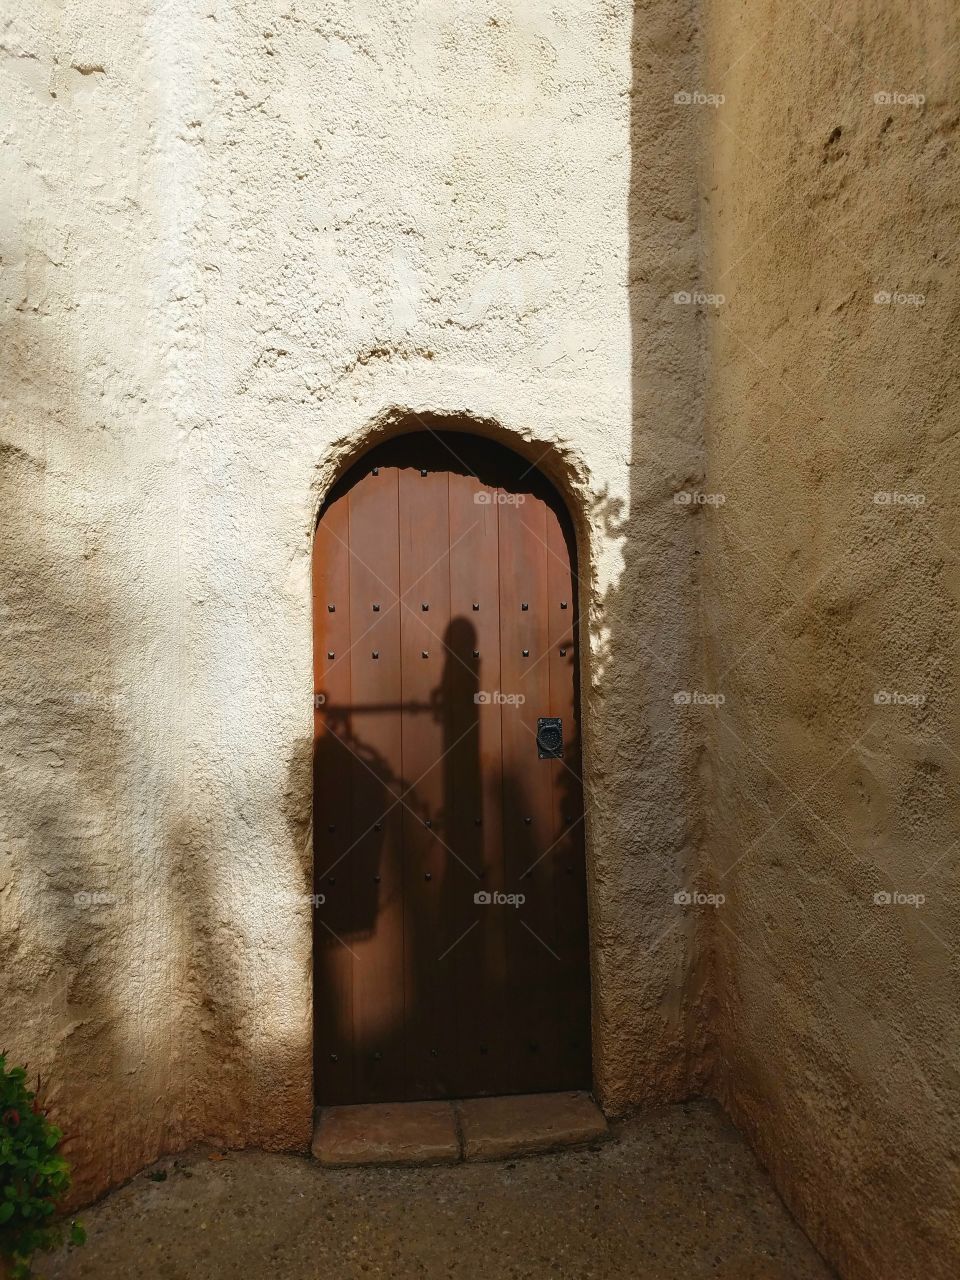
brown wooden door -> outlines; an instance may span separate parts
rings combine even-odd
[[[367,454],[333,491],[320,517],[314,551],[315,731],[315,1072],[318,1102],[330,1104],[556,1090],[590,1086],[589,977],[577,688],[575,550],[569,519],[556,493],[534,468],[506,449],[464,434],[405,435]],[[562,751],[554,751],[551,721],[561,721]]]

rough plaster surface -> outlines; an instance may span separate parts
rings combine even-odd
[[[710,57],[704,90],[727,96],[705,132],[703,197],[708,240],[703,289],[727,296],[708,321],[707,490],[725,493],[726,504],[707,512],[703,612],[711,686],[727,695],[712,731],[708,850],[725,904],[716,912],[721,1094],[815,1242],[849,1280],[911,1280],[960,1274],[957,950],[957,633],[958,289],[958,13],[952,0],[905,6],[892,0],[846,0],[828,5],[710,0],[706,16]],[[874,905],[874,894],[924,894],[923,906]],[[924,94],[926,103],[874,103],[874,93]],[[926,695],[924,704],[874,701],[883,693]],[[925,501],[876,503],[874,494],[924,495]],[[880,291],[925,299],[875,303]]]
[[[301,895],[310,888],[310,535],[323,492],[358,451],[389,432],[451,422],[495,435],[540,463],[563,491],[577,521],[588,648],[584,683],[596,1090],[608,1110],[686,1095],[704,1074],[706,968],[698,913],[677,911],[672,895],[695,877],[701,718],[677,712],[671,694],[696,680],[695,514],[672,503],[700,468],[699,323],[694,308],[672,306],[669,291],[696,282],[696,118],[671,100],[694,76],[698,35],[686,5],[605,0],[448,0],[55,2],[8,5],[0,49],[6,201],[2,216],[2,655],[0,659],[0,1043],[43,1075],[56,1116],[70,1134],[81,1200],[196,1139],[306,1150],[311,1130],[311,918]]]

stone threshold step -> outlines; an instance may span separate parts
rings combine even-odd
[[[582,1145],[610,1137],[606,1119],[588,1092],[568,1092],[481,1098],[454,1101],[370,1104],[319,1108],[311,1152],[324,1167],[374,1165],[424,1165],[475,1160],[496,1160]]]

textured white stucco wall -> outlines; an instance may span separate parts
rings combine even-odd
[[[282,899],[309,890],[311,655],[309,576],[312,524],[325,488],[363,445],[436,413],[511,442],[551,473],[571,503],[580,534],[584,617],[591,633],[584,688],[597,1090],[610,1109],[685,1094],[701,1073],[706,971],[697,946],[698,917],[672,901],[695,874],[698,722],[671,695],[696,683],[695,513],[673,504],[672,492],[696,484],[700,455],[697,313],[669,296],[696,283],[695,116],[676,109],[672,95],[695,81],[696,29],[683,3],[630,6],[622,0],[472,0],[81,4],[11,4],[1,40],[2,162],[9,199],[2,214],[2,605],[0,804],[0,1042],[44,1075],[58,1119],[73,1136],[81,1197],[129,1174],[152,1157],[205,1134],[233,1144],[304,1146],[312,1119],[310,910]]]

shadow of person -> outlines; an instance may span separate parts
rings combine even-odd
[[[406,866],[409,898],[405,915],[408,954],[412,957],[411,990],[417,993],[416,1003],[408,1012],[408,1057],[412,1088],[423,1097],[461,1096],[466,1092],[465,1073],[470,1051],[467,1043],[475,1038],[477,1010],[472,1000],[484,977],[471,936],[478,931],[474,895],[483,882],[484,843],[479,704],[479,663],[476,628],[468,618],[454,617],[443,634],[444,663],[439,686],[431,692],[432,719],[441,729],[437,745],[441,776],[439,787],[440,807],[435,825],[433,846],[425,851],[432,868],[432,879],[425,882],[414,850]]]
[[[343,707],[323,702],[314,752],[315,907],[314,954],[316,998],[315,1065],[318,1098],[325,1103],[448,1096],[459,1080],[462,980],[457,944],[469,924],[482,847],[482,829],[475,819],[482,811],[478,724],[476,630],[467,619],[453,619],[444,632],[444,665],[440,681],[426,700]],[[367,715],[382,741],[384,722],[400,723],[385,736],[401,743],[404,735],[428,734],[440,725],[434,746],[436,763],[429,773],[411,783],[361,728]]]
[[[398,915],[402,910],[401,798],[409,789],[385,755],[354,730],[351,709],[324,705],[314,748],[314,823],[313,942],[315,999],[314,1042],[315,1091],[319,1101],[328,1104],[383,1100],[385,1070],[396,1076],[400,1052],[396,1045],[402,1034],[402,939],[383,941],[389,929],[396,933]],[[399,706],[379,710],[380,715],[400,716]]]

